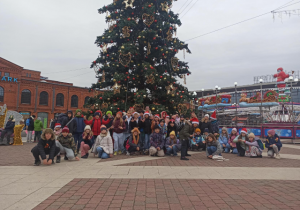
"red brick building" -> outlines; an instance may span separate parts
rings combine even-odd
[[[21,113],[26,120],[31,115],[35,115],[42,118],[45,126],[49,126],[49,123],[56,113],[64,113],[71,109],[74,113],[77,108],[86,111],[83,106],[86,100],[92,95],[87,88],[77,87],[71,83],[67,83],[50,80],[41,76],[41,72],[26,69],[0,57],[0,106],[6,104],[9,110],[13,110]]]

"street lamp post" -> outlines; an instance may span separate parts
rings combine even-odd
[[[262,107],[263,95],[262,87],[263,79],[260,79],[259,82],[260,82],[261,96],[261,105],[260,109],[261,121],[261,134],[263,138],[263,111]]]
[[[204,98],[204,89],[202,89],[202,102]],[[203,117],[204,113],[203,109],[202,108],[202,119],[204,116]],[[201,105],[202,107],[202,103],[201,101]]]
[[[234,83],[235,87],[235,97],[236,95],[235,100],[236,114],[235,118],[236,120],[235,119],[236,125],[236,127],[238,130],[237,125],[238,120],[237,117],[237,103],[238,105],[237,98],[237,84],[239,83],[236,82]]]
[[[215,86],[216,94],[216,116],[218,112],[218,91],[222,90],[221,89],[221,87]]]

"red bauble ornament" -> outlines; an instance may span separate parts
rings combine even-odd
[[[118,81],[119,84],[121,81]]]
[[[154,48],[157,50],[158,50],[158,47]]]
[[[165,70],[165,73],[167,73],[167,70]]]
[[[109,57],[109,54],[107,54],[107,57]]]
[[[134,15],[134,12],[130,13],[133,15]]]
[[[152,66],[149,68],[154,69],[154,67]]]
[[[156,37],[153,37],[153,40],[156,40]]]
[[[170,31],[171,30],[174,28],[170,27]]]
[[[111,43],[113,43],[113,40],[111,40]]]
[[[93,112],[94,111],[90,111],[91,115]]]
[[[127,80],[128,79],[131,77],[127,76]]]
[[[115,29],[117,26],[118,25],[115,25]]]
[[[153,21],[156,23],[157,23],[157,20]]]
[[[119,110],[121,108],[116,108]]]
[[[164,56],[166,54],[163,53],[162,55]]]
[[[135,78],[132,79],[135,80]]]
[[[119,12],[115,11],[115,15],[116,14]]]
[[[133,94],[136,95],[136,93]]]
[[[184,91],[181,92],[184,93]]]
[[[130,18],[126,19],[129,21],[132,19]]]
[[[186,75],[189,76],[189,73]]]
[[[100,97],[100,101],[101,100],[104,98]]]
[[[177,49],[173,50],[176,52],[177,52]]]
[[[125,73],[128,75],[128,72]]]
[[[176,82],[173,82],[173,84],[176,84]]]
[[[180,96],[180,98],[183,98],[183,96]]]
[[[96,64],[96,61],[93,61],[94,64]]]
[[[151,8],[151,5],[149,3],[148,7]]]
[[[160,78],[163,78],[163,76],[160,76]]]

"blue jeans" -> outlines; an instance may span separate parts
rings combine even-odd
[[[208,146],[207,149],[209,155],[211,155],[215,152],[217,151],[217,147],[215,146]]]
[[[82,140],[82,133],[74,133],[73,136],[75,144],[76,145],[77,143],[77,151],[79,151]]]
[[[123,143],[124,145],[124,137],[123,133],[115,133],[114,131],[113,135],[114,141],[114,152],[122,151],[124,148]]]
[[[225,149],[221,143],[221,145],[223,151],[223,148],[225,153],[229,153],[230,151],[230,146],[231,148],[230,144],[227,143],[225,146],[226,146]]]
[[[98,155],[99,158],[106,159],[110,157],[107,153],[104,152],[103,148],[99,147],[97,147],[97,151]]]
[[[145,134],[144,143],[144,149],[149,149],[150,145],[149,144],[149,140],[150,134]]]
[[[169,155],[174,154],[172,155],[177,156],[177,152],[179,151],[177,147],[178,146],[176,146],[172,148],[168,147],[166,149],[166,154]]]

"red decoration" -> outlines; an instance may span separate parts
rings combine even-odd
[[[135,80],[135,78],[132,79]]]
[[[130,18],[126,19],[129,21],[132,19]]]
[[[158,47],[154,48],[157,50],[158,50]]]
[[[149,3],[148,7],[151,8],[151,5]]]
[[[160,76],[160,78],[163,78],[163,76]]]
[[[94,64],[96,64],[96,61],[93,61]]]
[[[128,75],[128,72],[125,73]]]
[[[181,92],[184,93],[184,91]]]
[[[127,80],[128,79],[131,77],[127,76]]]
[[[101,100],[104,98],[100,97],[100,101]]]
[[[157,23],[157,20],[153,21],[156,23]]]
[[[180,96],[180,98],[183,98],[183,96]]]
[[[136,95],[136,93],[133,94]]]
[[[118,81],[119,84],[121,81]]]
[[[187,76],[189,76],[189,73],[187,73]]]
[[[153,37],[153,40],[156,40],[156,37]]]
[[[170,27],[170,31],[171,30],[174,28]]]
[[[93,112],[94,111],[90,111],[91,115]]]
[[[121,108],[116,108],[119,110]]]

